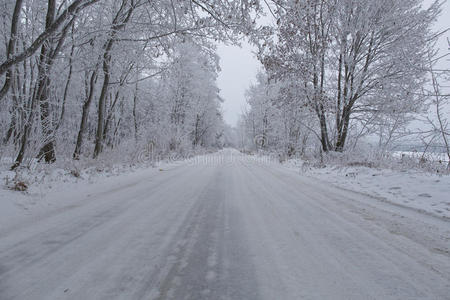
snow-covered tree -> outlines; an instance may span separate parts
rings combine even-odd
[[[255,26],[254,21],[259,11],[259,1],[240,0],[224,1],[160,0],[156,1],[138,0],[75,0],[67,1],[5,0],[0,2],[1,11],[0,34],[5,45],[0,48],[0,99],[2,106],[0,113],[0,132],[3,141],[1,152],[15,158],[14,168],[20,165],[27,159],[38,158],[52,163],[60,154],[78,159],[83,156],[92,156],[96,158],[106,149],[113,149],[128,141],[142,142],[147,130],[144,125],[151,116],[168,109],[169,103],[159,103],[153,98],[149,99],[145,96],[162,94],[159,88],[166,87],[165,97],[169,95],[166,79],[177,67],[177,58],[193,64],[180,67],[192,72],[205,88],[197,91],[197,83],[187,85],[193,98],[183,104],[181,110],[187,113],[185,129],[192,138],[194,146],[214,145],[216,138],[214,130],[221,115],[217,98],[217,87],[212,83],[216,78],[217,71],[213,57],[215,49],[209,45],[214,41],[237,42],[242,35],[250,33]],[[201,50],[203,57],[195,56],[190,60],[179,55],[190,47]],[[205,68],[201,63],[201,59],[208,60],[210,71],[208,84],[201,77]],[[161,123],[157,126],[159,131],[168,128],[171,123]],[[182,88],[171,83],[172,92]]]
[[[306,104],[316,116],[316,127],[320,132],[319,137],[324,151],[343,151],[349,136],[352,125],[360,124],[362,128],[368,126],[367,122],[418,112],[423,102],[423,97],[417,96],[426,79],[425,68],[427,54],[432,45],[434,36],[431,27],[440,11],[441,2],[436,1],[429,8],[423,9],[421,0],[392,0],[380,1],[358,0],[288,0],[276,1],[278,9],[274,12],[277,18],[276,25],[271,28],[263,28],[264,32],[271,33],[268,38],[254,38],[260,49],[259,56],[271,79],[294,81],[296,86],[302,88],[298,105]]]

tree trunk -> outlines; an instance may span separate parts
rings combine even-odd
[[[18,128],[18,108],[21,102],[20,96],[21,90],[20,82],[18,73],[16,68],[14,72],[15,77],[11,82],[11,87],[13,91],[11,96],[13,105],[10,111],[11,118],[9,127],[3,140],[3,144],[6,146],[12,137],[15,144],[17,142]]]
[[[103,70],[104,76],[103,83],[98,105],[98,110],[97,127],[94,151],[93,158],[97,158],[103,149],[103,143],[104,121],[106,102],[106,98],[110,79],[110,75],[111,51],[118,31],[125,27],[131,17],[134,7],[133,3],[124,16],[123,12],[129,0],[123,0],[119,9],[113,21],[110,33],[110,36],[104,46],[103,63]]]
[[[51,54],[52,50],[48,42],[44,42],[42,45],[39,63],[39,74],[37,90],[38,90],[38,96],[40,107],[40,116],[43,135],[44,140],[44,144],[40,150],[38,155],[39,159],[44,158],[46,163],[52,163],[56,160],[54,136],[52,120],[50,109],[49,96],[50,81],[49,72],[53,61],[51,58]],[[53,23],[56,11],[56,0],[48,0],[48,9],[46,19],[46,30]]]
[[[335,151],[339,152],[343,152],[347,136],[348,136],[348,130],[350,119],[350,109],[347,105],[343,110],[342,121],[342,128],[339,132],[338,134],[338,138],[336,144]]]
[[[38,156],[39,158],[44,157],[46,162],[54,162],[56,159],[51,127],[49,105],[49,91],[48,91],[50,83],[49,70],[51,63],[51,50],[48,41],[43,41],[42,44],[38,65],[38,77],[32,97],[29,117],[24,128],[19,152],[12,169],[17,168],[23,161],[25,154],[29,136],[32,128],[34,113],[37,105],[39,102],[41,113],[41,120],[42,130],[44,134],[44,145],[41,149]],[[53,22],[56,10],[56,5],[55,0],[49,0],[48,5],[46,19],[46,28],[48,28]]]
[[[5,136],[3,140],[3,144],[6,145],[7,145],[12,136],[16,129],[16,116],[14,112],[13,111],[11,118],[10,125]]]
[[[328,152],[330,149],[329,144],[328,130],[326,120],[326,118],[322,104],[319,104],[319,106],[317,110],[317,112],[319,119],[321,135],[321,139],[320,139],[322,147],[323,152]]]
[[[17,156],[14,163],[11,168],[12,171],[21,165],[25,156],[26,151],[26,147],[28,143],[29,135],[30,135],[33,123],[34,115],[36,109],[37,103],[37,99],[33,94],[30,98],[29,110],[30,112],[26,121],[24,127],[22,135],[20,142],[20,148]]]
[[[85,88],[89,90],[86,94],[86,99],[83,105],[82,110],[82,115],[80,127],[77,137],[76,146],[73,155],[73,159],[78,160],[80,155],[83,142],[83,138],[87,128],[88,119],[90,107],[93,97],[96,82],[97,78],[97,70],[94,70],[90,78],[89,87]]]
[[[138,80],[136,80],[135,91],[134,90],[133,105],[133,114],[134,126],[135,132],[134,130],[135,136],[135,142],[139,141],[138,140],[138,132],[137,115],[137,105],[138,95],[137,97],[138,91]]]
[[[16,46],[17,34],[17,26],[19,22],[19,18],[23,0],[16,0],[14,10],[11,21],[10,39],[7,48],[6,58],[9,59],[14,55]],[[6,95],[10,87],[12,78],[13,76],[12,72],[12,68],[8,68],[6,72],[5,81],[3,86],[0,92],[0,100]]]
[[[106,140],[108,132],[111,126],[111,122],[114,116],[113,116],[116,104],[118,103],[120,93],[118,88],[114,96],[114,99],[109,108],[108,115],[107,115],[104,127],[103,134],[103,139]],[[122,96],[122,100],[123,102],[123,98]]]
[[[104,122],[105,122],[104,118],[106,102],[106,97],[108,89],[110,78],[109,70],[110,66],[109,65],[111,58],[108,51],[105,55],[105,58],[103,64],[103,70],[104,76],[103,83],[98,105],[98,109],[97,128],[95,144],[94,153],[93,158],[97,158],[100,153],[102,152],[103,148],[103,144]],[[111,45],[112,47],[112,40]]]

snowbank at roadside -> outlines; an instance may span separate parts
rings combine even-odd
[[[390,169],[372,168],[361,166],[355,166],[335,165],[323,167],[314,167],[300,160],[287,161],[285,165],[298,169],[301,174],[319,179],[332,184],[338,187],[370,195],[385,201],[398,205],[415,209],[432,215],[450,219],[450,175],[444,175],[434,174],[418,170],[396,170]]]
[[[22,169],[17,172],[7,170],[7,163],[0,168],[0,229],[28,218],[40,215],[43,213],[76,204],[80,200],[88,198],[94,194],[126,186],[143,178],[147,178],[181,163],[172,161],[161,161],[152,166],[151,164],[134,165],[118,164],[105,167],[94,166],[80,170],[69,168],[65,169],[52,166],[42,167],[38,169]],[[26,186],[26,191],[18,191],[14,189],[18,182],[23,182]]]

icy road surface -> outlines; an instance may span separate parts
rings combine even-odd
[[[277,164],[254,159],[229,150],[211,156],[194,164],[185,163],[142,178],[130,180],[125,185],[109,187],[71,205],[30,219],[18,225],[0,228],[0,299],[196,299],[450,299],[450,223],[445,220],[379,201],[364,195],[338,189],[301,175]]]

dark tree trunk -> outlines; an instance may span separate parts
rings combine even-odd
[[[138,91],[138,79],[136,82],[134,94],[133,101],[133,114],[134,126],[135,142],[139,141],[138,140],[138,133],[137,114],[137,107],[138,95],[137,97]]]
[[[104,76],[102,88],[101,93],[99,98],[98,109],[97,128],[95,145],[93,158],[97,158],[100,153],[102,152],[103,148],[104,126],[105,121],[104,118],[106,102],[106,97],[108,89],[109,82],[110,80],[109,67],[110,59],[109,50],[108,53],[105,53],[105,59],[103,64],[103,68]],[[112,46],[112,40],[111,43]]]
[[[131,17],[134,7],[133,2],[126,13],[124,14],[125,7],[126,7],[128,2],[127,0],[123,0],[119,9],[113,21],[111,29],[109,38],[106,42],[104,46],[103,63],[103,70],[104,76],[101,93],[99,98],[98,107],[97,126],[95,144],[93,158],[97,158],[103,149],[103,138],[105,118],[106,99],[108,91],[110,76],[111,51],[113,47],[116,36],[118,32],[125,27]]]
[[[80,155],[83,142],[84,135],[87,128],[89,112],[93,97],[96,82],[97,78],[97,72],[98,71],[94,70],[90,78],[89,86],[86,85],[87,92],[86,93],[86,98],[82,108],[82,114],[80,128],[78,133],[77,138],[75,149],[73,155],[74,159],[78,160]]]
[[[10,39],[7,48],[6,58],[9,59],[14,55],[16,46],[17,34],[17,29],[19,21],[19,18],[23,0],[16,0],[16,1],[11,21]],[[0,92],[0,100],[6,95],[11,85],[11,81],[13,76],[12,72],[12,68],[8,68],[6,72],[5,81],[3,86]]]
[[[7,145],[9,141],[13,138],[15,144],[17,142],[18,122],[18,111],[19,103],[21,102],[20,97],[21,87],[19,78],[17,70],[15,70],[15,80],[12,80],[11,85],[13,92],[11,96],[12,96],[13,106],[10,111],[11,119],[9,127],[3,140],[3,145]]]
[[[12,136],[16,129],[16,118],[15,113],[12,113],[12,115],[9,127],[3,140],[3,144],[6,145],[7,145]]]
[[[49,71],[51,63],[51,49],[48,40],[41,43],[42,45],[38,65],[38,76],[32,98],[29,117],[25,126],[21,141],[20,149],[12,169],[17,168],[23,161],[25,154],[29,136],[32,128],[34,114],[37,104],[39,103],[41,114],[40,113],[42,129],[44,136],[44,146],[40,149],[38,157],[39,159],[44,157],[45,161],[50,163],[55,161],[56,159],[54,148],[53,135],[51,127],[49,101],[49,86],[50,84]],[[54,19],[56,10],[56,4],[55,0],[49,0],[48,5],[46,19],[46,28],[48,28],[52,23]]]
[[[38,91],[38,97],[40,108],[40,116],[43,135],[44,140],[44,144],[40,150],[38,155],[39,159],[44,158],[46,163],[53,163],[56,159],[53,126],[51,116],[49,98],[50,79],[49,74],[52,62],[51,55],[52,49],[51,49],[48,41],[42,44],[39,66]],[[48,0],[48,9],[46,19],[46,30],[53,23],[56,11],[56,0]]]
[[[30,113],[26,119],[22,135],[20,141],[20,148],[17,156],[14,163],[11,168],[12,171],[21,165],[25,156],[26,150],[26,149],[28,142],[29,136],[31,132],[33,124],[34,114],[36,109],[37,103],[35,95],[32,95],[30,101],[29,105],[29,109]]]
[[[348,134],[348,129],[350,121],[350,109],[349,107],[345,107],[343,111],[342,121],[342,127],[340,131],[339,132],[337,141],[335,151],[342,152],[343,152],[345,144]]]
[[[330,150],[329,147],[329,141],[327,125],[326,120],[325,114],[322,110],[319,114],[320,125],[321,135],[321,141],[322,149],[324,152],[328,152]]]

